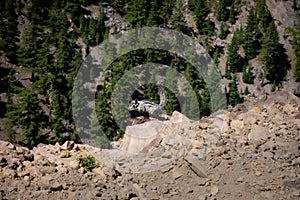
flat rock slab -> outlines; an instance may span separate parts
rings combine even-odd
[[[200,177],[206,178],[207,177],[207,173],[206,172],[202,166],[198,158],[192,155],[187,155],[189,156],[185,157],[185,161],[187,161],[187,162],[193,171]]]
[[[146,146],[150,149],[149,145],[154,144],[152,145],[156,144],[156,143],[152,141],[156,141],[159,137],[160,138],[158,129],[154,127],[137,125],[133,126],[128,126],[126,129],[123,141],[120,147],[121,150],[126,151],[130,153],[139,153],[143,151]]]
[[[269,129],[268,128],[257,125],[253,125],[249,134],[248,135],[248,140],[256,141],[267,140],[269,135],[270,135]]]

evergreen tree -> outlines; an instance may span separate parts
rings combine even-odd
[[[41,131],[42,125],[40,119],[41,121],[41,115],[40,111],[39,100],[35,90],[34,87],[32,87],[26,90],[24,88],[18,95],[18,100],[13,107],[15,116],[14,117],[17,123],[21,126],[24,131],[21,136],[25,139],[25,141],[26,146],[31,147],[35,146],[41,142],[42,142]]]
[[[171,17],[172,28],[175,30],[183,32],[185,31],[185,23],[186,25],[185,21],[182,11],[183,5],[182,1],[176,1],[176,4],[174,8],[173,15]]]
[[[200,34],[204,34],[205,32],[204,30],[207,26],[207,19],[208,10],[205,3],[205,0],[197,0],[197,2],[195,6],[195,10],[194,14],[196,15],[196,22],[198,30]]]
[[[24,34],[21,39],[21,42],[19,48],[17,52],[19,64],[23,66],[25,71],[30,72],[31,72],[31,81],[34,81],[35,77],[34,78],[36,71],[37,73],[37,68],[36,68],[38,60],[37,61],[37,56],[39,47],[38,34],[38,27],[34,24],[36,23],[32,23],[25,29]]]
[[[216,14],[217,20],[222,21],[227,21],[228,17],[228,13],[229,15],[227,7],[228,3],[228,0],[219,0],[219,2],[217,12],[217,16]]]
[[[240,104],[240,98],[238,88],[237,82],[237,78],[235,74],[233,77],[233,80],[230,82],[229,87],[228,104],[232,106],[236,106],[239,102]]]
[[[246,59],[251,60],[249,59],[253,59],[256,55],[255,47],[254,42],[254,38],[256,30],[256,22],[257,20],[253,9],[251,9],[248,16],[247,21],[247,25],[244,34],[244,38],[242,46],[243,46],[245,53]]]
[[[292,42],[293,46],[294,52],[296,59],[294,70],[294,77],[295,81],[300,82],[300,24],[299,22],[295,30],[293,32],[292,30],[293,38]],[[299,18],[300,20],[300,17]]]
[[[260,26],[262,31],[264,32],[268,29],[267,28],[272,21],[273,19],[267,6],[265,0],[258,0],[257,5],[257,13]]]
[[[226,64],[224,77],[227,79],[231,79],[232,78],[231,75],[229,68],[228,70],[228,65]]]
[[[201,116],[209,116],[211,113],[211,108],[210,95],[209,91],[207,87],[206,86],[201,96],[201,101],[200,112]]]
[[[224,22],[223,24],[222,22],[221,27],[219,38],[222,39],[226,39],[227,35],[229,34],[229,30],[228,26],[224,25]]]
[[[246,86],[244,91],[244,95],[248,95],[249,94],[249,90],[248,86]]]
[[[16,62],[15,51],[16,53],[17,47],[18,35],[18,31],[17,24],[18,26],[17,20],[17,16],[15,12],[15,8],[16,4],[13,0],[7,0],[5,1],[1,1],[1,3],[0,8],[1,6],[0,15],[1,24],[0,29],[0,50],[4,50],[4,55],[9,58],[11,62]]]
[[[235,5],[235,1],[233,0],[230,8],[229,18],[229,22],[232,24],[235,24],[236,18],[235,20],[236,14],[235,7],[234,3]]]
[[[272,21],[269,25],[266,33],[263,39],[263,41],[262,48],[260,53],[261,59],[264,63],[264,65],[265,77],[269,80],[277,85],[282,81],[285,76],[287,72],[288,67],[289,67],[287,63],[286,56],[284,53],[284,50],[282,46],[279,42],[279,38],[277,30],[274,21]]]
[[[217,68],[219,65],[219,50],[218,49],[214,51],[213,57],[213,61]]]
[[[229,68],[232,73],[233,71],[233,73],[237,71],[238,63],[239,59],[238,48],[239,50],[237,34],[235,33],[230,44],[229,43],[228,51],[227,60],[226,64]]]
[[[251,70],[250,66],[247,70],[246,64],[243,68],[242,78],[244,83],[251,84],[253,84],[253,75],[251,71]]]

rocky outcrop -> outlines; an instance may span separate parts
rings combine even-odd
[[[62,145],[48,145],[40,144],[32,150],[23,147],[19,147],[4,141],[0,141],[0,199],[167,199],[299,199],[300,179],[299,175],[300,161],[300,108],[298,103],[294,101],[284,104],[278,101],[272,101],[270,97],[267,104],[260,104],[254,105],[247,102],[232,109],[219,111],[210,116],[197,121],[191,121],[179,113],[174,113],[169,121],[161,121],[153,120],[146,123],[128,128],[124,138],[119,141],[119,147],[114,149],[101,149],[68,141]],[[89,171],[82,167],[76,159],[80,155],[84,156],[89,154],[94,155],[101,166]]]

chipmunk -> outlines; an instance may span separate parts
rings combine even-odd
[[[148,100],[137,100],[137,99],[131,102],[128,109],[131,116],[134,120],[133,121],[133,125],[135,124],[139,124],[150,120],[149,117],[152,116],[157,118],[161,118],[162,116],[163,107],[165,106],[166,102],[166,93],[164,87],[160,85],[158,85],[158,93],[160,97],[160,102],[161,103],[157,104]]]

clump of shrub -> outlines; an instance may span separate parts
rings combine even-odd
[[[84,157],[81,155],[75,160],[79,161],[80,166],[81,166],[88,170],[91,170],[95,168],[100,167],[100,164],[96,162],[96,160],[94,156],[90,155],[88,155]]]

